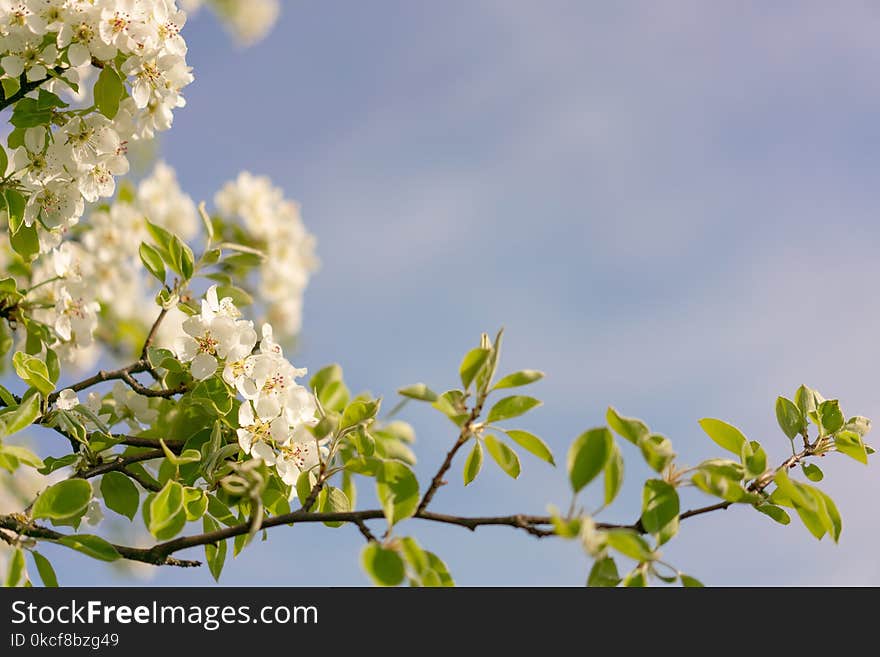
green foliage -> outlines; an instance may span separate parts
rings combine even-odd
[[[718,419],[710,418],[704,418],[699,421],[700,425],[710,438],[723,448],[734,453],[738,456],[741,454],[744,444],[748,442],[746,438],[740,430],[734,426]]]
[[[653,479],[645,483],[642,499],[642,508],[641,523],[647,533],[654,534],[660,533],[669,523],[677,520],[679,512],[679,498],[675,488],[665,481]]]
[[[518,455],[510,448],[492,435],[486,435],[484,438],[487,450],[492,458],[505,473],[514,479],[518,478],[521,471],[521,467]]]
[[[612,453],[613,439],[610,431],[604,427],[589,430],[580,435],[573,443],[568,453],[567,467],[570,482],[575,494],[581,490],[603,471],[606,463]]]
[[[370,541],[361,552],[361,562],[364,569],[374,582],[380,586],[396,586],[402,583],[405,577],[405,567],[403,559],[397,551],[386,548],[376,542]]]
[[[78,534],[66,536],[57,540],[56,542],[98,560],[107,561],[115,561],[121,557],[114,546],[102,538],[98,536],[86,534]]]
[[[110,509],[126,517],[130,520],[133,520],[137,512],[139,504],[139,496],[138,489],[128,476],[116,471],[112,471],[103,475],[100,487],[105,505]]]
[[[419,502],[419,486],[418,481],[410,468],[400,462],[392,461],[384,461],[376,471],[377,495],[388,522],[392,525],[414,514]]]
[[[466,460],[465,461],[463,475],[465,487],[471,483],[479,473],[482,467],[483,461],[483,449],[480,440],[475,440],[472,448]]]
[[[518,430],[505,430],[506,435],[519,445],[539,458],[555,466],[555,462],[552,452],[545,442],[533,434],[526,431]]]
[[[56,524],[65,524],[76,523],[85,512],[92,496],[91,487],[87,481],[80,479],[69,479],[57,483],[49,487],[41,493],[34,503],[31,514],[35,519],[46,518]]]
[[[111,67],[105,65],[101,70],[93,89],[93,95],[95,104],[100,112],[109,119],[113,119],[118,112],[120,102],[125,95],[125,87],[118,73]]]
[[[491,423],[505,420],[520,416],[541,405],[541,401],[532,397],[516,395],[503,398],[494,404],[488,413],[487,422]]]

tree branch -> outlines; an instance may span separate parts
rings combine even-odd
[[[431,483],[421,500],[417,508],[417,514],[425,510],[439,488],[446,483],[443,478],[451,466],[453,459],[457,452],[467,441],[473,434],[473,424],[479,416],[487,395],[483,393],[478,396],[477,400],[466,421],[463,425],[458,438],[451,448],[437,472],[432,479]]]
[[[141,360],[147,360],[147,353],[155,338],[159,328],[162,322],[165,318],[168,312],[168,308],[162,307],[158,316],[154,322],[146,338],[141,351]]]
[[[1,88],[0,90],[0,112],[25,97],[30,92],[35,90],[47,82],[53,79],[52,75],[42,79],[33,81],[28,81],[25,74],[20,75],[20,89],[6,99]],[[58,75],[62,74],[67,68],[58,65],[52,70]]]

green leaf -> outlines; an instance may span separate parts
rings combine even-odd
[[[139,253],[141,261],[150,274],[152,274],[159,282],[164,284],[166,276],[166,269],[160,253],[156,248],[145,242],[142,242],[139,248]]]
[[[55,386],[50,377],[46,364],[38,357],[19,351],[14,354],[13,359],[13,364],[16,372],[20,378],[31,386],[35,388],[45,396],[47,396],[54,391]]]
[[[491,352],[491,349],[483,348],[475,348],[467,353],[461,362],[459,370],[460,376],[464,389],[467,390],[470,386],[477,374],[486,362]]]
[[[622,587],[633,588],[637,587],[639,588],[649,586],[644,568],[638,567],[625,576],[622,582]]]
[[[745,467],[744,475],[748,478],[756,478],[765,472],[767,468],[767,457],[766,453],[760,444],[755,441],[744,443],[742,450],[742,462]]]
[[[168,252],[170,259],[169,264],[173,270],[182,276],[184,280],[188,280],[192,278],[195,260],[194,255],[190,247],[175,235],[173,235],[168,247]],[[221,294],[221,288],[217,288],[218,296]],[[227,293],[226,296],[232,296]]]
[[[439,396],[422,383],[418,383],[398,389],[398,394],[410,398],[422,401],[431,402],[436,402]]]
[[[219,578],[226,560],[227,550],[227,540],[222,540],[215,544],[205,544],[205,554],[210,573],[215,580],[219,582]],[[203,516],[203,528],[205,533],[213,532],[220,529],[220,525],[209,515]]]
[[[419,503],[419,487],[417,479],[409,467],[397,461],[384,461],[376,473],[377,491],[378,497],[388,522],[392,525],[414,514]]]
[[[588,578],[587,585],[591,587],[616,587],[621,581],[615,561],[612,557],[604,557],[595,561],[590,571]]]
[[[317,482],[317,479],[314,473],[310,470],[301,472],[297,480],[296,485],[297,496],[301,504],[304,505],[308,499],[314,486]],[[311,509],[304,509],[307,511],[312,510]]]
[[[606,531],[606,538],[608,546],[626,556],[640,562],[649,561],[653,560],[655,555],[648,544],[645,539],[632,530],[624,529],[614,529]]]
[[[95,105],[101,113],[109,119],[113,119],[118,112],[120,102],[123,98],[125,94],[125,87],[120,77],[112,67],[105,65],[101,70],[95,85],[93,93]]]
[[[604,505],[610,505],[619,493],[623,485],[624,469],[624,462],[619,447],[614,443],[612,447],[612,452],[608,458],[604,470]]]
[[[30,450],[22,446],[16,445],[0,445],[0,453],[13,458],[20,463],[34,468],[39,470],[45,467],[44,462],[35,454]]]
[[[853,431],[845,430],[837,433],[834,437],[835,446],[838,451],[866,465],[868,461],[866,448],[860,435]]]
[[[504,398],[495,403],[489,412],[487,419],[487,423],[491,423],[517,417],[542,404],[540,400],[527,396],[523,396],[517,395]]]
[[[493,390],[509,388],[522,386],[530,384],[544,378],[545,374],[541,371],[528,369],[515,372],[504,377],[493,386]]]
[[[819,403],[824,400],[818,392],[801,384],[796,392],[794,401],[804,418],[809,417],[811,412],[815,411]]]
[[[0,420],[2,420],[2,433],[3,437],[12,435],[24,429],[32,424],[40,416],[41,408],[41,399],[39,395],[33,394],[23,400],[21,404],[0,415]],[[43,467],[41,463],[36,467]]]
[[[111,471],[103,475],[100,487],[105,505],[110,509],[132,521],[137,512],[139,504],[139,493],[137,487],[127,476],[120,472]]]
[[[645,482],[642,499],[643,501],[641,523],[645,530],[651,534],[659,533],[665,526],[677,518],[680,510],[679,498],[677,492],[673,486],[662,480],[653,479]]]
[[[480,440],[475,440],[472,448],[465,462],[463,471],[464,485],[466,486],[474,480],[481,470],[483,461],[483,450]]]
[[[555,466],[555,461],[551,451],[544,441],[533,434],[520,430],[508,430],[504,432],[515,442],[525,449],[539,458]]]
[[[31,551],[39,576],[45,587],[58,587],[58,583],[56,574],[49,560],[37,551]]]
[[[790,517],[786,511],[780,507],[767,503],[765,504],[756,505],[754,508],[763,514],[771,518],[778,523],[784,525],[788,525],[791,521]]]
[[[184,505],[184,494],[182,485],[175,481],[169,480],[150,502],[149,507],[150,520],[148,527],[149,531],[159,540],[166,540],[177,534],[184,527],[186,520],[186,515]]]
[[[463,392],[459,390],[449,390],[440,395],[431,405],[445,415],[457,426],[462,426],[469,417],[465,404],[465,397]]]
[[[345,429],[352,426],[366,422],[375,417],[379,410],[380,404],[379,400],[370,401],[354,400],[345,409],[341,422],[340,429]]]
[[[842,528],[842,520],[839,511],[831,498],[821,490],[813,488],[814,496],[820,497],[824,505],[826,523],[826,527],[835,542],[838,543]]]
[[[14,233],[10,237],[10,243],[14,251],[22,257],[27,262],[34,260],[39,253],[39,240],[36,223],[30,226],[23,225]]]
[[[819,467],[814,464],[810,463],[803,463],[802,466],[802,470],[804,474],[810,481],[817,482],[822,481],[824,475],[822,471]]]
[[[102,538],[94,535],[82,534],[69,535],[54,541],[57,543],[78,551],[98,560],[109,561],[114,561],[120,558],[119,554],[116,550],[114,546]]]
[[[704,418],[699,421],[700,425],[710,438],[720,446],[725,449],[732,452],[738,456],[741,455],[743,444],[747,442],[746,438],[738,428],[723,421],[712,418]]]
[[[613,440],[611,432],[604,427],[589,430],[580,435],[573,443],[568,453],[567,468],[570,482],[575,493],[579,492],[597,476],[604,468],[612,452]]]
[[[675,453],[672,448],[672,442],[667,438],[658,434],[652,434],[641,439],[638,445],[642,453],[643,457],[650,467],[657,472],[662,472],[666,467],[675,457]]]
[[[20,547],[14,551],[8,567],[4,585],[7,587],[15,587],[19,585],[25,572],[25,559],[23,551]]]
[[[777,471],[773,479],[777,485],[779,492],[787,498],[794,505],[796,509],[804,508],[811,511],[816,510],[816,504],[808,494],[805,494],[804,489],[790,479],[784,468]]]
[[[351,511],[351,505],[348,497],[340,488],[329,486],[324,489],[326,493],[320,510],[323,512],[346,512]],[[323,522],[327,527],[339,527],[345,524],[341,521]]]
[[[90,484],[85,479],[69,479],[54,484],[41,493],[33,505],[32,514],[33,518],[45,518],[55,521],[78,519],[85,513],[92,496],[92,490]]]
[[[845,423],[845,417],[840,409],[838,400],[827,400],[821,402],[814,413],[817,419],[823,435],[828,435],[833,434],[843,427]]]
[[[700,588],[705,586],[698,580],[682,573],[679,575],[682,586],[688,588],[695,587]]]
[[[521,471],[521,467],[518,455],[508,446],[491,435],[485,435],[485,441],[487,450],[492,458],[506,474],[515,479],[518,478]]]
[[[780,427],[787,437],[792,440],[806,430],[807,424],[805,417],[795,403],[784,397],[781,396],[777,398],[775,409],[777,420]]]
[[[396,551],[385,548],[376,542],[371,540],[363,549],[361,555],[361,562],[364,569],[377,586],[397,586],[403,582],[405,575],[405,568],[403,560]]]
[[[606,412],[606,421],[611,429],[619,435],[634,444],[638,445],[650,432],[648,427],[642,420],[620,416],[614,408],[609,406]]]

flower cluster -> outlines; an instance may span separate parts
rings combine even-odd
[[[83,213],[85,203],[114,195],[115,177],[128,172],[127,147],[130,140],[148,138],[172,125],[172,110],[185,104],[180,91],[194,79],[185,61],[186,45],[179,32],[187,18],[172,0],[6,0],[0,3],[0,64],[4,91],[8,98],[21,84],[44,82],[39,92],[35,90],[16,104],[12,122],[16,127],[8,142],[13,151],[6,172],[28,199],[24,219],[28,226],[38,222],[51,231],[77,222]],[[73,110],[50,91],[76,86],[92,66],[101,68],[107,89],[95,92],[95,102],[102,114],[91,109]],[[112,108],[101,107],[105,95],[115,96]]]
[[[144,219],[190,237],[198,231],[198,218],[193,200],[181,191],[172,168],[159,161],[150,176],[142,180],[131,202],[120,201],[91,213],[87,224],[75,236],[76,240],[67,240],[36,261],[31,279],[34,288],[28,299],[38,303],[32,318],[54,328],[58,341],[53,347],[66,362],[88,365],[97,355],[91,347],[100,312],[112,320],[148,325],[156,318],[150,290],[139,263],[138,249],[140,242],[148,237]]]
[[[295,335],[301,327],[303,293],[313,272],[317,269],[318,261],[315,252],[315,239],[307,230],[302,221],[298,204],[285,198],[282,190],[272,185],[268,177],[242,172],[237,179],[226,184],[215,196],[216,209],[225,217],[240,219],[251,236],[258,240],[267,256],[261,267],[259,291],[267,306],[267,319],[284,335]]]
[[[190,364],[193,377],[202,380],[214,376],[222,367],[222,377],[243,399],[238,412],[239,427],[237,433],[240,446],[245,453],[275,466],[282,480],[293,485],[301,471],[310,468],[318,462],[320,448],[307,428],[316,424],[316,404],[313,394],[295,380],[306,374],[306,370],[294,367],[284,356],[282,348],[274,339],[271,325],[264,323],[259,343],[252,321],[240,319],[241,314],[230,298],[218,299],[216,286],[211,286],[202,302],[201,313],[188,318],[183,324],[183,334],[176,339],[175,350],[179,359]]]

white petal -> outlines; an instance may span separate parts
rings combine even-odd
[[[216,371],[218,363],[215,357],[206,353],[198,353],[192,361],[191,370],[192,376],[198,380],[203,380],[213,375]]]

